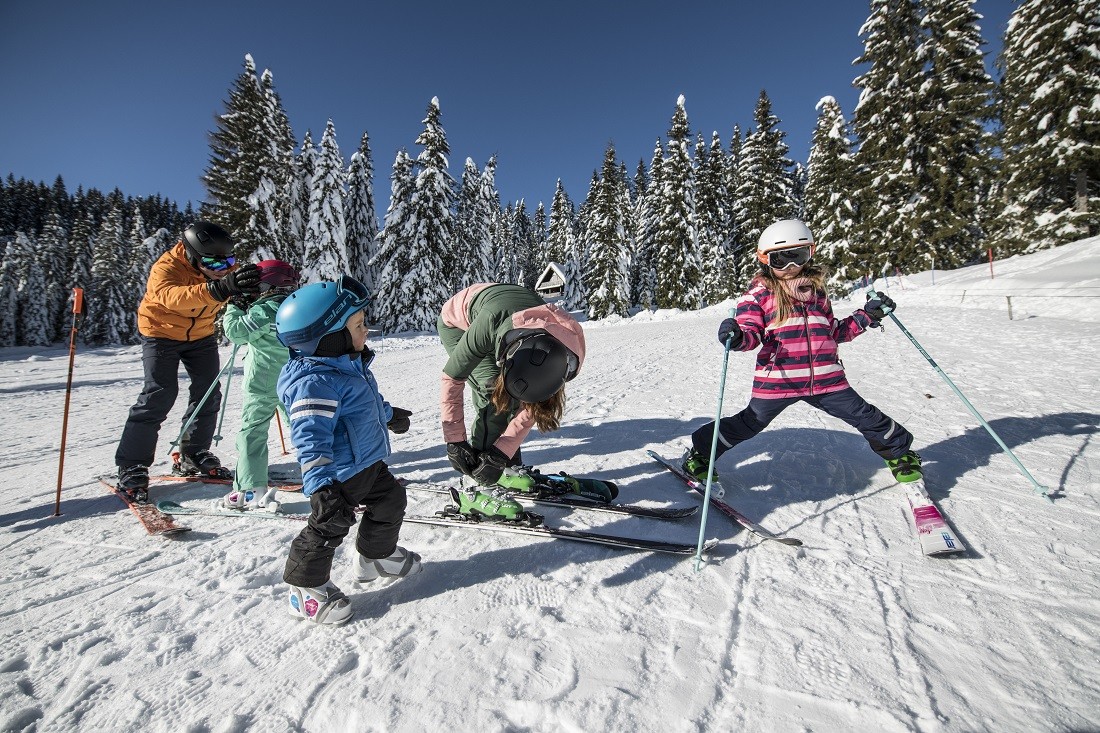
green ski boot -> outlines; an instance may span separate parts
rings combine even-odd
[[[710,466],[708,457],[698,453],[693,447],[688,449],[682,457],[681,462],[681,467],[684,472],[690,475],[700,482],[705,484],[708,476],[708,470]],[[717,471],[714,471],[712,480],[717,481],[719,478]]]
[[[469,488],[461,490],[452,489],[451,494],[460,514],[496,521],[521,522],[526,521],[526,514],[520,504],[509,497],[504,489],[484,489]]]
[[[921,480],[923,476],[920,456],[915,452],[910,450],[901,456],[895,459],[885,459],[886,463],[892,472],[896,480],[901,483],[909,483]]]
[[[520,466],[507,466],[503,470],[501,475],[496,484],[507,491],[523,493],[534,493],[536,490],[536,481],[526,467]]]

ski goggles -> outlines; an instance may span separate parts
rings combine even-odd
[[[772,268],[778,270],[784,270],[792,267],[805,265],[810,259],[813,253],[813,246],[806,245],[790,248],[775,250],[767,253],[767,264]]]
[[[235,265],[235,257],[231,256],[222,257],[210,256],[202,256],[200,259],[200,265],[204,268],[214,272],[219,272],[227,270]]]

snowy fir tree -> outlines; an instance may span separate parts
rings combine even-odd
[[[708,146],[702,135],[697,136],[695,158],[697,191],[696,202],[698,229],[698,248],[701,265],[701,294],[704,305],[713,305],[731,296],[732,279],[727,271],[726,244],[729,236],[728,211],[729,193],[725,188],[727,163],[718,133],[714,132]]]
[[[631,264],[632,302],[648,309],[656,306],[657,271],[656,256],[661,207],[660,196],[663,183],[662,176],[664,153],[660,138],[655,144],[649,171],[645,169],[644,161],[640,161],[635,178],[635,208],[634,256]]]
[[[266,145],[264,155],[260,157],[256,188],[248,199],[250,215],[244,240],[255,243],[254,258],[258,260],[278,258],[290,245],[285,208],[286,202],[286,184],[293,166],[293,134],[279,95],[275,92],[272,73],[266,69],[259,80],[264,102],[261,120],[261,139]]]
[[[152,264],[161,253],[152,249],[158,240],[146,237],[145,224],[139,208],[135,203],[131,218],[131,225],[127,243],[129,258],[128,266],[125,275],[126,281],[125,285],[127,322],[127,335],[130,342],[139,344],[140,340],[137,323],[137,308],[144,293]]]
[[[1009,22],[999,63],[1002,73],[999,106],[1003,129],[1001,135],[1004,199],[1008,202],[999,218],[1003,223],[995,235],[1008,251],[1056,246],[1096,232],[1100,229],[1100,94],[1100,65],[1097,51],[1100,47],[1100,15],[1095,0],[1026,0],[1018,5]]]
[[[37,240],[45,270],[46,286],[46,301],[48,330],[50,342],[58,340],[67,329],[67,321],[66,304],[69,298],[69,267],[68,234],[65,229],[59,207],[54,205],[47,216],[46,222]]]
[[[225,103],[225,111],[217,117],[216,128],[210,135],[211,155],[209,165],[202,179],[212,200],[204,207],[202,216],[226,228],[236,239],[238,256],[247,257],[263,242],[252,239],[257,233],[249,227],[254,211],[253,198],[269,174],[272,161],[265,125],[266,101],[251,55],[245,55],[244,69],[236,79]]]
[[[78,287],[86,291],[86,298],[90,293],[92,282],[92,269],[95,244],[95,236],[96,228],[93,214],[87,213],[77,217],[68,239],[68,251],[70,266],[68,277],[69,287]]]
[[[490,226],[491,200],[487,197],[482,174],[472,159],[467,157],[456,203],[456,218],[455,277],[452,281],[452,290],[458,291],[475,283],[492,281],[493,265],[490,243]]]
[[[547,250],[551,261],[559,265],[565,280],[561,300],[562,307],[568,310],[576,310],[587,307],[584,295],[583,275],[581,271],[578,240],[576,236],[576,214],[574,206],[559,178],[557,180],[550,211],[547,238]]]
[[[303,139],[298,155],[294,158],[287,175],[285,200],[281,211],[286,240],[280,259],[292,265],[301,272],[304,267],[305,257],[306,225],[308,221],[310,192],[316,166],[317,150],[312,141],[311,132],[307,130]]]
[[[123,343],[129,336],[129,313],[127,309],[128,299],[125,290],[127,286],[123,263],[127,262],[129,257],[122,228],[122,216],[121,203],[116,199],[101,226],[96,238],[92,272],[92,285],[86,296],[88,307],[88,318],[83,332],[86,343],[97,345]]]
[[[509,209],[511,216],[510,220],[511,238],[515,252],[516,272],[515,283],[534,289],[535,281],[543,269],[541,253],[537,249],[534,228],[530,217],[527,212],[525,200],[521,199],[515,205]]]
[[[755,257],[755,247],[762,231],[776,221],[793,217],[796,209],[791,188],[791,162],[787,157],[788,148],[784,141],[785,134],[778,129],[779,119],[771,112],[771,102],[765,91],[761,91],[754,113],[756,128],[748,133],[741,147],[738,173],[739,185],[736,196],[739,201],[738,237],[744,243],[738,263],[738,282],[748,283],[758,268]]]
[[[17,341],[16,325],[18,310],[18,282],[16,274],[17,246],[15,237],[6,237],[6,241],[3,258],[0,262],[0,347],[16,346]]]
[[[805,221],[813,233],[816,244],[816,260],[830,269],[834,280],[843,281],[854,280],[859,274],[859,262],[852,260],[849,250],[851,237],[857,214],[851,188],[854,178],[853,146],[842,110],[835,98],[827,95],[817,103],[818,119],[813,133],[808,168],[808,178],[804,196]]]
[[[918,130],[922,138],[919,186],[924,195],[916,201],[919,206],[915,212],[918,237],[917,249],[908,256],[900,256],[901,263],[911,268],[927,268],[933,259],[945,267],[958,266],[975,256],[981,235],[978,212],[982,191],[989,177],[988,159],[985,153],[985,124],[989,116],[993,81],[985,71],[978,15],[974,9],[974,0],[923,0],[925,33],[917,50],[918,59],[929,75],[920,91]]]
[[[401,330],[433,330],[441,306],[451,294],[452,272],[446,267],[454,262],[455,232],[453,208],[455,196],[455,183],[448,171],[449,148],[442,124],[438,98],[433,97],[423,121],[424,128],[415,143],[423,147],[416,160],[415,193],[412,203],[410,250],[408,254],[411,269],[405,274],[404,286],[418,295],[410,310],[402,314]]]
[[[16,236],[16,246],[20,256],[26,262],[25,277],[19,285],[19,314],[17,326],[18,341],[27,346],[46,346],[53,342],[47,304],[46,279],[39,253],[39,244],[28,235],[20,231]]]
[[[329,119],[323,136],[310,190],[308,223],[306,227],[304,263],[302,272],[303,280],[308,282],[335,281],[347,272],[348,264],[346,249],[346,227],[344,217],[344,163],[338,147],[333,123]]]
[[[658,218],[655,259],[657,278],[655,301],[658,308],[697,308],[701,300],[701,268],[697,247],[697,224],[694,171],[690,153],[691,137],[684,96],[680,94],[668,134],[667,154],[662,165],[661,189],[659,196],[662,209]]]
[[[614,146],[609,144],[606,150],[601,178],[596,187],[590,192],[591,205],[587,210],[586,245],[589,255],[584,275],[589,318],[597,319],[612,315],[626,316],[630,305],[628,256],[629,240],[628,222],[624,220],[623,198],[626,190],[616,158]]]
[[[860,30],[865,50],[855,62],[871,66],[853,82],[861,91],[852,122],[860,143],[856,158],[859,175],[859,187],[855,196],[861,219],[851,241],[850,254],[864,271],[877,273],[899,261],[899,257],[916,256],[920,249],[916,215],[919,199],[927,193],[919,190],[920,137],[915,126],[920,114],[921,88],[927,78],[916,53],[920,40],[920,21],[915,0],[872,0],[869,18]]]
[[[378,225],[373,190],[373,163],[368,134],[363,132],[358,150],[352,155],[347,174],[347,195],[345,203],[346,248],[349,274],[365,284],[369,290],[373,289],[375,276],[370,264],[374,260],[378,246]]]
[[[380,248],[372,267],[378,274],[372,298],[372,312],[375,324],[384,331],[391,332],[403,330],[405,314],[412,309],[420,294],[405,288],[404,276],[410,269],[410,256],[413,233],[413,198],[415,194],[415,180],[413,176],[413,161],[403,148],[396,155],[391,174],[391,194],[389,207],[385,216],[380,234]]]

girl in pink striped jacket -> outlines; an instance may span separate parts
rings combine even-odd
[[[810,262],[814,249],[813,235],[802,221],[791,219],[774,223],[762,232],[756,248],[762,271],[736,305],[736,318],[725,319],[719,329],[719,341],[735,350],[750,351],[760,346],[749,405],[738,414],[720,419],[716,458],[732,447],[758,434],[787,407],[801,400],[847,423],[861,432],[875,452],[884,459],[899,482],[916,481],[922,477],[919,456],[910,449],[914,438],[905,428],[862,398],[847,382],[838,352],[838,344],[850,341],[870,327],[875,327],[896,304],[882,293],[846,318],[836,319],[824,288],[824,271]],[[711,421],[691,434],[692,444],[682,459],[685,471],[706,482],[715,423]]]

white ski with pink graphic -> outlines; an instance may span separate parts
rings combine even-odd
[[[966,548],[953,531],[926,491],[923,480],[900,484],[905,491],[910,508],[913,527],[924,555],[938,555],[965,552]]]

